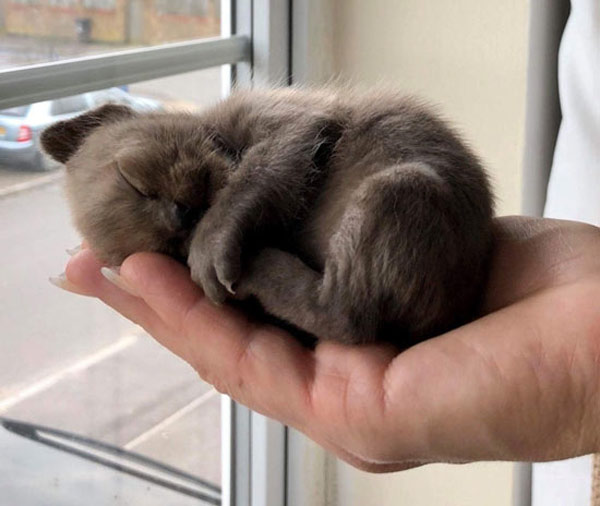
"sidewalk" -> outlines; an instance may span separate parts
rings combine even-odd
[[[60,180],[64,177],[64,170],[61,169],[50,172],[36,172],[14,169],[0,165],[0,199],[6,196],[15,194],[44,185],[53,183]]]

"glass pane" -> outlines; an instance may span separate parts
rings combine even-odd
[[[25,117],[29,108],[29,106],[20,106],[18,107],[13,107],[8,109],[0,110],[0,115],[11,116]]]
[[[57,116],[66,114],[82,112],[87,109],[87,102],[84,95],[78,95],[69,97],[61,98],[51,101],[50,116]]]
[[[65,249],[81,242],[72,226],[62,189],[64,170],[40,154],[37,140],[41,129],[52,122],[77,114],[83,101],[87,109],[109,101],[127,104],[138,110],[199,110],[217,101],[221,94],[221,70],[216,68],[31,105],[0,112],[0,241],[4,268],[0,289],[0,450],[0,497],[12,504],[219,504],[221,475],[220,396],[186,364],[169,353],[137,327],[97,301],[58,290],[46,279],[61,270],[66,260]],[[123,459],[129,465],[130,454],[98,448],[97,441],[140,454],[193,476],[174,475],[153,464],[135,462],[134,468],[144,476],[132,476],[119,467]],[[64,439],[52,433],[42,437],[29,425],[10,424],[6,419],[48,427],[93,440]],[[89,452],[97,459],[120,459],[116,470],[89,460]],[[177,490],[156,484],[163,479],[178,483]]]
[[[0,5],[0,70],[37,63],[46,62],[178,41],[219,36],[221,32],[220,22],[221,0],[4,0]]]

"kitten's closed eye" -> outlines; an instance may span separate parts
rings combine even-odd
[[[118,162],[116,162],[116,170],[119,176],[121,181],[123,182],[131,189],[141,197],[147,199],[154,200],[158,197],[154,194],[142,189],[140,185],[133,182],[133,180],[130,176],[126,176]]]
[[[225,156],[229,161],[234,162],[238,162],[241,158],[243,153],[243,149],[240,150],[229,141],[222,136],[216,133],[212,134],[212,140],[217,150]]]

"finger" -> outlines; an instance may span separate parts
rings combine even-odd
[[[318,350],[318,366],[313,352],[304,348],[294,339],[282,330],[267,326],[257,325],[240,312],[228,306],[218,307],[211,303],[191,280],[187,269],[166,257],[153,254],[135,254],[124,262],[121,273],[162,320],[170,322],[177,335],[164,344],[192,364],[205,379],[235,399],[260,412],[298,426],[305,426],[313,415],[313,397],[318,398],[314,406],[323,418],[329,412],[328,391],[324,383],[332,385],[337,382],[337,378],[351,375],[360,364],[359,355],[352,347],[321,346]],[[335,355],[343,355],[345,351],[354,358],[336,360]]]
[[[488,287],[483,306],[483,312],[488,313],[509,305],[547,287],[570,283],[589,272],[600,268],[600,258],[589,253],[597,248],[600,241],[599,229],[590,225],[566,221],[518,216],[496,218],[494,225],[495,246],[488,281]]]
[[[245,319],[230,307],[217,307],[205,297],[202,289],[191,280],[189,269],[169,257],[153,253],[137,253],[126,259],[121,267],[121,276],[125,279],[164,322],[168,322],[173,334],[164,345],[170,348],[176,347],[180,351],[179,355],[190,363],[194,358],[191,348],[187,348],[187,343],[204,334],[210,334],[205,340],[214,334],[225,335],[245,333]],[[200,323],[197,317],[192,317],[199,312],[208,320]],[[208,344],[218,346],[219,342],[209,342]],[[193,321],[189,322],[190,317]]]
[[[80,294],[97,297],[132,321],[150,332],[163,334],[167,332],[166,326],[148,305],[140,298],[129,294],[112,283],[101,274],[101,269],[104,265],[94,254],[92,250],[85,248],[70,259],[65,269],[66,278]]]
[[[592,451],[589,435],[582,428],[582,422],[597,405],[588,401],[598,393],[594,390],[597,383],[594,344],[591,349],[590,326],[597,314],[598,286],[583,289],[574,285],[546,291],[437,338],[420,344],[399,355],[390,366],[386,397],[395,401],[388,405],[390,415],[421,434],[413,439],[399,431],[395,449],[388,455],[426,455],[439,461],[462,460],[544,460],[567,457]]]
[[[361,430],[368,431],[379,423],[385,414],[384,381],[386,370],[400,351],[392,345],[345,345],[338,343],[325,341],[318,344],[315,351],[315,366],[311,389],[312,403],[319,416],[328,421],[333,428],[353,423],[356,437]]]
[[[339,406],[332,408],[331,398],[343,403],[345,395],[338,395],[350,371],[359,372],[363,384],[368,375],[359,370],[365,349],[327,343],[318,346],[315,361],[312,354],[280,330],[267,327],[251,328],[242,316],[221,308],[215,308],[202,297],[201,291],[189,281],[187,269],[169,259],[156,255],[140,255],[125,261],[121,271],[139,292],[159,310],[155,312],[143,298],[132,296],[110,283],[100,273],[101,264],[90,250],[77,254],[67,266],[69,280],[89,295],[97,296],[132,320],[140,323],[173,351],[205,371],[226,393],[233,393],[235,398],[266,414],[295,425],[325,447],[353,465],[373,472],[403,469],[413,465],[405,462],[385,463],[370,462],[352,452],[353,438],[339,437],[340,416],[329,416],[337,411],[344,412]],[[182,321],[186,306],[192,314],[199,310],[200,325],[195,326],[196,316],[190,316],[191,331],[185,328],[186,324],[165,327],[164,321]],[[372,348],[368,353],[379,356],[382,362],[389,362],[396,351],[392,348]],[[182,335],[202,330],[207,325],[205,337],[190,347]],[[245,366],[238,368],[239,356],[234,351],[242,348],[246,350]],[[314,385],[309,402],[317,413],[311,413],[306,405],[308,385]],[[377,367],[366,366],[366,372],[378,371]],[[152,270],[152,275],[144,275],[144,269]]]
[[[317,432],[305,431],[307,437],[314,441],[328,451],[347,463],[360,470],[372,473],[386,473],[406,470],[422,466],[434,462],[427,460],[414,461],[410,460],[404,460],[389,462],[376,462],[365,459],[357,455],[352,451],[340,445],[340,441],[324,438],[322,432]],[[338,429],[338,440],[339,434],[342,431]]]
[[[229,306],[215,306],[190,279],[188,269],[166,257],[146,253],[134,255],[125,261],[121,269],[121,273],[162,320],[170,322],[175,330],[175,336],[162,343],[192,364],[202,377],[222,392],[262,413],[282,419],[291,419],[294,412],[299,413],[304,405],[304,385],[311,353],[285,332],[271,327],[258,325],[250,320],[242,313]]]

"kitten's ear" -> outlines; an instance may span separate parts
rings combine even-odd
[[[70,119],[58,122],[52,125],[43,131],[41,135],[41,143],[45,152],[58,162],[65,163],[75,152],[80,146],[86,137],[96,128],[104,124],[133,117],[137,114],[127,106],[115,104],[107,104],[100,107]]]

